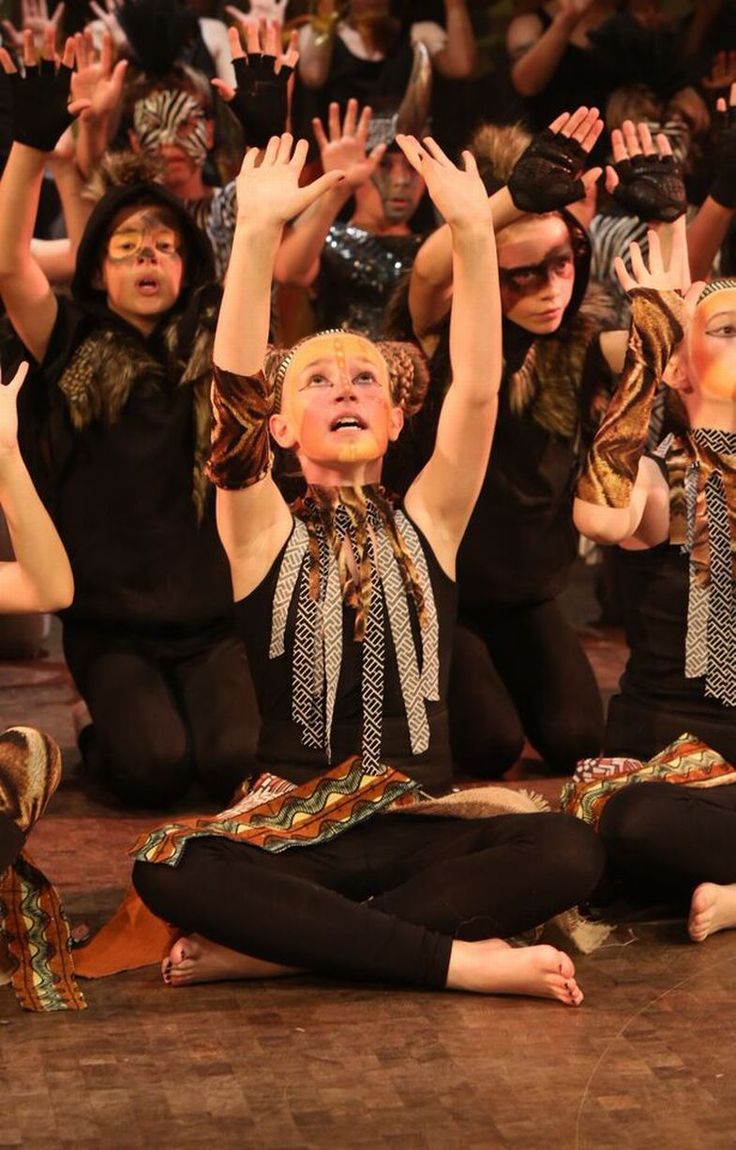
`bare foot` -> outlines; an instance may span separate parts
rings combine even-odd
[[[719,885],[705,881],[697,887],[693,893],[688,920],[688,932],[693,942],[702,942],[711,935],[721,930],[736,927],[736,884]]]
[[[188,936],[182,936],[174,944],[168,957],[163,960],[161,969],[164,982],[176,987],[212,981],[251,979],[278,977],[298,973],[297,969],[272,963],[243,954],[220,945],[195,933]]]
[[[549,945],[513,948],[498,938],[476,942],[454,941],[452,948],[447,983],[447,988],[494,994],[512,994],[556,999],[567,1005],[579,1006],[583,999],[583,994],[575,980],[573,963],[569,956]]]

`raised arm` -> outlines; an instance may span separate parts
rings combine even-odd
[[[477,46],[466,0],[444,0],[445,16],[445,28],[447,39],[446,46],[432,56],[432,65],[444,77],[461,79],[470,76],[475,66],[477,58]]]
[[[21,456],[17,440],[17,394],[27,373],[28,363],[23,363],[11,381],[4,385],[0,380],[0,502],[8,527],[15,557],[15,561],[0,563],[0,610],[7,612],[28,612],[57,610],[70,605],[73,595],[73,578],[67,556],[57,532],[32,483]]]
[[[33,356],[40,361],[45,353],[57,313],[57,304],[47,278],[31,254],[31,244],[44,168],[48,155],[76,113],[87,105],[83,100],[67,104],[75,47],[73,39],[67,40],[62,60],[58,67],[54,58],[52,32],[46,38],[43,58],[38,68],[31,32],[24,33],[24,57],[27,70],[25,79],[21,78],[7,52],[0,48],[0,64],[11,77],[14,109],[14,141],[0,184],[0,293],[15,331]]]
[[[413,137],[396,137],[409,161],[423,176],[434,203],[446,218],[452,239],[454,288],[450,330],[451,383],[440,414],[434,451],[427,465],[411,485],[405,499],[406,509],[429,540],[436,556],[447,573],[453,575],[456,553],[480,489],[487,465],[495,424],[502,363],[501,311],[494,237],[487,196],[471,153],[463,153],[464,170],[455,167],[431,138],[419,145]]]
[[[631,298],[632,313],[628,347],[619,386],[598,429],[579,481],[574,506],[574,520],[579,532],[596,541],[610,544],[631,541],[650,547],[669,538],[669,504],[666,483],[654,461],[643,457],[654,396],[671,356],[682,339],[687,307],[693,303],[703,284],[695,284],[684,299],[679,289],[689,278],[684,220],[682,216],[675,226],[671,253],[667,264],[663,260],[657,232],[649,231],[649,268],[644,262],[638,244],[631,243],[632,275],[628,273],[620,257],[616,259],[617,274]]]
[[[271,475],[268,425],[272,404],[262,369],[268,343],[273,266],[285,221],[296,215],[340,179],[341,172],[327,173],[308,186],[298,187],[308,148],[306,141],[299,141],[294,149],[290,134],[272,138],[263,154],[254,148],[247,151],[237,182],[238,215],[214,345],[214,377],[212,395],[214,422],[210,475],[217,487],[217,518],[220,535],[230,562],[236,600],[248,594],[266,574],[291,528],[291,514]]]
[[[545,30],[537,15],[522,15],[511,20],[507,34],[507,51],[512,64],[511,75],[513,86],[521,96],[530,97],[542,91],[555,74],[575,28],[593,0],[562,0],[556,6],[555,14],[550,25]]]
[[[339,105],[334,101],[329,107],[327,133],[318,117],[312,121],[315,138],[319,148],[322,167],[325,172],[338,170],[343,172],[344,178],[295,220],[285,235],[278,253],[275,268],[275,277],[278,282],[306,286],[314,282],[319,272],[322,251],[328,232],[344,205],[357,189],[372,176],[385,151],[385,145],[379,144],[367,155],[366,148],[372,108],[366,106],[359,112],[358,100],[350,99],[347,104],[344,121],[341,125]]]
[[[528,146],[515,166],[510,183],[489,198],[493,229],[497,232],[525,212],[546,212],[558,209],[585,196],[588,188],[600,174],[599,167],[583,173],[584,161],[604,127],[597,110],[580,107],[574,114],[562,114]],[[445,225],[436,230],[420,248],[413,265],[409,290],[409,307],[415,334],[422,340],[447,313],[452,293],[453,273],[452,239],[449,228]]]

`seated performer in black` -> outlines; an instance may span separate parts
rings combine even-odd
[[[736,623],[733,568],[736,497],[736,280],[697,284],[681,297],[688,278],[683,218],[678,222],[669,267],[664,266],[657,234],[650,231],[648,269],[635,242],[631,246],[633,277],[617,259],[618,275],[632,302],[631,334],[623,376],[592,446],[575,503],[575,521],[582,532],[600,543],[618,543],[622,549],[622,610],[631,654],[618,693],[610,702],[604,754],[648,759],[686,732],[717,750],[730,764],[736,764]],[[600,817],[599,831],[615,868],[640,892],[644,886],[690,899],[689,933],[695,942],[718,930],[736,926],[736,786],[720,785],[703,789],[662,781],[650,781],[624,787],[611,795]],[[660,380],[676,391],[682,403],[683,423],[651,456],[644,453],[651,409]]]
[[[46,157],[75,112],[84,113],[85,101],[67,101],[73,80],[74,40],[67,41],[63,61],[57,68],[48,36],[39,69],[29,33],[25,48],[26,76],[21,78],[4,48],[0,53],[14,96],[15,139],[0,187],[0,293],[13,329],[35,362],[24,393],[21,417],[22,445],[29,468],[60,532],[74,571],[76,598],[64,615],[64,657],[93,720],[82,746],[88,766],[100,782],[126,804],[164,806],[182,797],[195,778],[220,801],[231,793],[252,761],[257,717],[246,705],[249,683],[245,650],[234,634],[229,566],[215,529],[214,496],[205,474],[210,432],[209,380],[219,289],[213,284],[210,246],[179,201],[159,185],[135,179],[112,185],[95,206],[79,245],[71,299],[55,295],[29,247]]]
[[[238,182],[239,217],[215,343],[215,424],[211,473],[218,486],[218,524],[230,561],[240,624],[250,653],[264,720],[259,752],[265,766],[301,783],[275,816],[276,800],[246,816],[251,796],[217,820],[157,830],[137,850],[134,883],[149,909],[184,932],[164,964],[164,978],[174,984],[280,974],[299,968],[319,974],[439,988],[538,995],[576,1006],[582,999],[570,957],[551,947],[511,948],[502,940],[587,897],[600,874],[602,854],[589,829],[551,812],[466,820],[380,812],[389,797],[450,781],[445,704],[457,548],[484,474],[494,428],[501,366],[499,295],[488,200],[470,155],[457,170],[432,140],[398,139],[453,231],[455,273],[451,344],[454,379],[445,400],[434,455],[396,510],[380,486],[382,456],[403,425],[402,406],[416,370],[407,351],[341,331],[321,333],[285,352],[267,351],[268,315],[273,265],[284,223],[340,178],[331,172],[304,188],[297,186],[308,146],[287,136],[271,139],[260,167],[248,152]],[[269,427],[276,444],[296,451],[309,486],[306,498],[290,509],[270,475]],[[303,844],[303,815],[324,831]],[[342,810],[320,824],[321,812],[335,794]],[[361,802],[366,787],[384,798]]]

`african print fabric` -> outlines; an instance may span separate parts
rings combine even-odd
[[[188,819],[158,827],[137,840],[130,853],[136,860],[175,866],[180,860],[186,843],[193,838],[214,836],[247,843],[276,854],[294,847],[305,847],[330,840],[411,794],[419,784],[387,765],[368,770],[357,756],[353,756],[337,766],[305,783],[297,785],[272,774],[260,775],[245,798],[234,806],[213,817]]]
[[[75,981],[71,956],[69,927],[56,891],[26,853],[22,853],[0,873],[0,941],[6,945],[11,965],[11,980],[19,1003],[26,1009],[37,1011],[82,1010],[86,1005]],[[0,737],[0,812],[25,834],[42,814],[59,781],[61,773],[61,755],[58,747],[49,737],[34,729],[17,727],[6,730]]]
[[[643,782],[664,781],[702,788],[736,783],[736,769],[724,760],[722,756],[692,735],[685,733],[647,762],[623,757],[604,757],[580,760],[572,777],[562,788],[560,806],[563,812],[571,814],[596,827],[606,803],[621,788]]]

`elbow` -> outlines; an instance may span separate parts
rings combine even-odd
[[[604,507],[575,498],[573,510],[573,520],[576,530],[584,537],[599,545],[610,546],[619,544],[631,535],[629,510]]]
[[[512,69],[511,74],[511,79],[513,87],[517,94],[524,98],[531,98],[538,94],[544,87],[531,77],[524,74],[524,72],[519,73],[516,69]]]
[[[74,583],[71,568],[68,571],[58,576],[54,581],[53,585],[46,588],[44,594],[39,597],[38,611],[51,613],[68,608],[72,604],[74,597]]]

